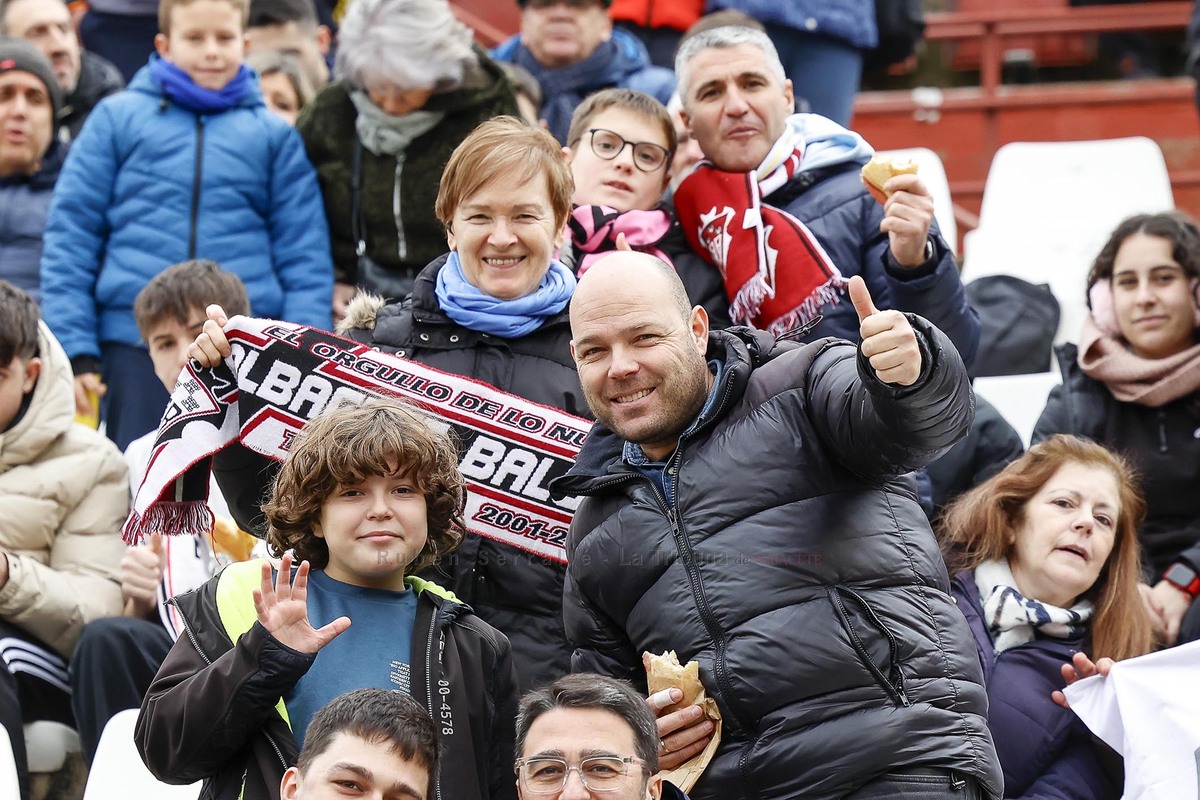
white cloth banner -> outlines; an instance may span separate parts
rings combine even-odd
[[[1072,709],[1096,735],[1125,757],[1125,800],[1196,800],[1200,795],[1200,642],[1193,642],[1156,653],[1116,663],[1107,677],[1096,676],[1079,681],[1064,690]]]

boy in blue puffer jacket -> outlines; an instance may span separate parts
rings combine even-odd
[[[297,133],[265,107],[255,73],[243,64],[247,0],[163,0],[160,4],[157,52],[123,92],[99,103],[73,145],[56,188],[47,221],[41,267],[44,317],[70,357],[75,379],[77,409],[87,411],[92,397],[106,393],[107,433],[121,447],[155,427],[167,402],[133,318],[133,300],[150,279],[174,263],[196,258],[216,260],[245,283],[253,314],[324,328],[330,326],[333,278],[327,226],[316,176]]]

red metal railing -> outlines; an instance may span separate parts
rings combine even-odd
[[[929,14],[926,41],[970,43],[978,47],[980,82],[974,87],[861,93],[856,104],[853,127],[880,149],[925,146],[937,151],[945,164],[961,227],[970,228],[979,207],[988,167],[997,148],[1010,141],[1064,141],[1142,135],[1155,139],[1164,151],[1178,206],[1200,215],[1200,122],[1194,102],[1194,82],[1189,78],[1005,85],[1002,80],[1007,50],[1051,37],[1078,36],[1124,31],[1180,31],[1181,43],[1193,3],[1180,0],[1111,6],[1015,8],[1009,7]]]

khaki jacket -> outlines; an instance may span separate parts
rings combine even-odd
[[[69,659],[83,624],[100,617],[120,615],[122,606],[118,567],[125,549],[120,530],[129,509],[127,468],[117,447],[100,433],[74,422],[73,375],[64,351],[44,324],[40,325],[39,346],[43,366],[29,406],[11,429],[0,434],[0,549],[7,555],[9,576],[0,593],[0,618],[20,626]]]

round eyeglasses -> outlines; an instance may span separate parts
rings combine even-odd
[[[666,162],[669,156],[668,149],[652,142],[630,142],[611,130],[595,128],[589,130],[591,149],[594,154],[603,160],[614,160],[628,145],[632,150],[634,164],[641,172],[654,172],[661,168]]]
[[[599,756],[581,760],[577,766],[569,765],[564,759],[549,757],[516,760],[516,769],[524,791],[535,794],[552,794],[563,791],[571,771],[578,771],[585,788],[594,792],[614,791],[623,787],[631,765],[641,765],[641,761],[634,757]]]

